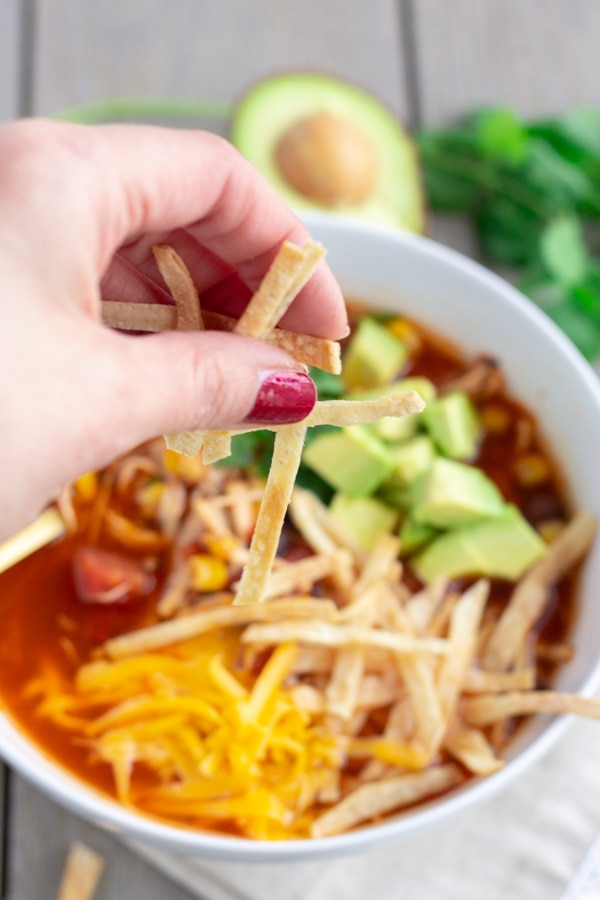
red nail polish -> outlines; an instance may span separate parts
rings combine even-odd
[[[317,397],[315,385],[308,375],[302,373],[290,371],[272,371],[264,373],[255,403],[245,420],[246,423],[269,424],[288,424],[300,421],[311,412],[315,404]]]

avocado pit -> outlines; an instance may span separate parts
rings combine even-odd
[[[362,202],[373,192],[377,174],[377,159],[374,147],[366,134],[344,118],[328,111],[320,111],[297,122],[286,131],[275,147],[275,159],[281,174],[294,189],[306,197],[322,205],[333,207],[343,203],[357,204]]]

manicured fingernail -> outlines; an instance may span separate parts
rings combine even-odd
[[[306,417],[314,407],[317,397],[315,385],[308,375],[292,371],[268,371],[261,374],[261,382],[255,403],[245,420],[246,423],[267,424],[287,424],[299,421]]]

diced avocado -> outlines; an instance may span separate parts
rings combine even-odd
[[[295,208],[331,211],[419,233],[425,229],[425,204],[418,152],[414,142],[393,114],[369,93],[345,82],[323,74],[303,71],[284,73],[257,83],[238,103],[233,113],[230,136],[233,143],[271,183],[289,205]]]
[[[435,399],[437,392],[435,385],[429,379],[419,376],[415,376],[396,381],[382,387],[360,392],[354,392],[345,396],[348,400],[374,399],[388,393],[400,393],[413,390],[417,392],[427,405]],[[391,443],[407,440],[418,430],[421,413],[400,417],[386,416],[372,423],[370,427],[379,438]]]
[[[422,414],[422,425],[428,431],[434,442],[442,454],[453,459],[468,460],[475,456],[481,431],[477,413],[471,401],[467,395],[459,391],[450,393],[435,400],[429,404]]]
[[[348,388],[354,389],[379,387],[392,381],[406,360],[408,353],[406,345],[388,331],[386,327],[367,315],[360,322],[343,357],[342,372],[342,379]]]
[[[438,576],[454,577],[466,575],[479,575],[502,578],[513,581],[519,579],[530,566],[544,554],[546,547],[544,542],[515,506],[507,505],[501,515],[493,519],[484,520],[452,530],[434,540],[425,550],[412,560],[412,565],[417,575],[424,581],[429,581]]]
[[[428,471],[417,479],[412,486],[412,494],[413,500],[411,512],[415,521],[441,528],[449,528],[478,519],[498,516],[503,512],[505,505],[503,498],[495,484],[479,469],[460,462],[437,457],[433,462]]]
[[[358,544],[362,548],[367,551],[372,550],[379,535],[383,533],[391,533],[396,527],[398,520],[398,512],[374,497],[351,497],[338,492],[334,497],[329,508],[330,513],[333,517]]]
[[[435,536],[439,534],[438,530],[424,524],[415,522],[409,515],[402,522],[399,532],[399,536],[401,543],[401,555],[410,555],[431,541]]]
[[[331,486],[353,497],[371,495],[389,476],[393,467],[390,451],[370,433],[366,425],[353,425],[320,435],[307,445],[303,454],[303,462],[315,471]]]
[[[407,486],[401,487],[390,485],[389,482],[384,482],[377,492],[378,497],[391,506],[396,508],[401,511],[407,513],[411,510],[413,502],[413,497],[411,487]]]
[[[432,440],[426,435],[418,435],[403,443],[393,446],[391,451],[394,467],[387,483],[391,486],[403,487],[410,484],[420,475],[428,471],[437,455]]]

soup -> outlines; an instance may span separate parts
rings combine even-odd
[[[402,318],[365,316],[357,306],[347,356],[366,318],[404,345],[406,353],[393,379],[422,379],[433,385],[436,399],[459,396],[475,423],[472,455],[448,460],[444,442],[425,418],[400,436],[370,435],[388,453],[426,437],[437,461],[474,471],[497,488],[501,510],[514,510],[534,549],[531,560],[510,578],[473,570],[424,578],[434,546],[456,534],[472,536],[462,506],[457,514],[422,501],[432,461],[411,479],[393,469],[367,496],[349,496],[339,487],[340,465],[331,474],[305,466],[283,530],[266,603],[237,608],[230,604],[242,573],[262,491],[270,435],[240,439],[232,464],[209,466],[166,450],[161,439],[145,446],[100,472],[84,476],[74,484],[62,509],[72,522],[70,535],[0,575],[1,654],[0,693],[9,715],[53,758],[90,785],[147,815],[187,827],[257,838],[321,837],[374,821],[497,770],[520,715],[535,710],[530,698],[549,686],[557,666],[571,658],[569,631],[576,608],[577,565],[594,532],[588,521],[580,548],[568,554],[545,592],[543,607],[505,655],[494,653],[504,615],[518,589],[551,547],[572,528],[563,479],[544,445],[533,415],[505,392],[500,368],[490,359],[468,361],[438,337]],[[383,536],[365,535],[364,522],[351,519],[356,503],[389,514]],[[397,536],[415,515],[414,497],[420,497],[418,537],[403,550]],[[374,387],[328,380],[324,390],[357,398]],[[309,442],[305,459],[316,458],[315,444],[332,433],[326,430]],[[505,712],[493,704],[512,696]]]

